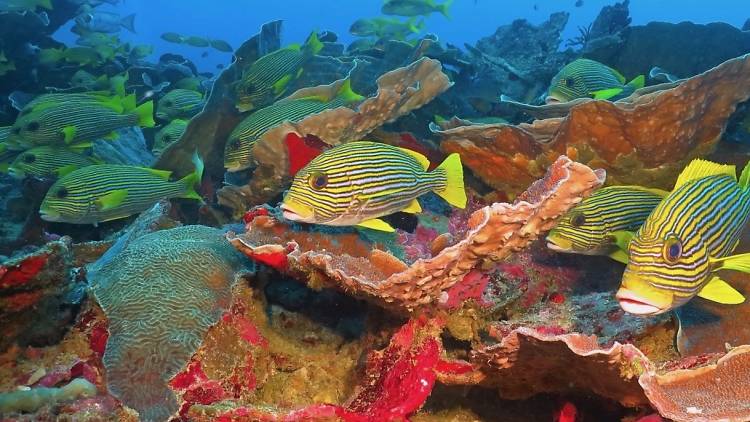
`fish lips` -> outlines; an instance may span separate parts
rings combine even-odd
[[[40,209],[39,213],[42,220],[44,220],[50,222],[58,222],[62,221],[62,216],[58,213],[54,211],[50,210],[48,210]]]
[[[313,216],[311,215],[306,217],[299,214],[299,211],[295,211],[292,206],[286,204],[282,204],[281,208],[282,214],[284,218],[290,221],[298,222],[313,223]]]
[[[617,293],[616,297],[620,306],[625,312],[636,315],[645,316],[651,316],[660,314],[668,311],[670,308],[662,308],[657,305],[638,295],[632,291],[625,288],[620,288]]]

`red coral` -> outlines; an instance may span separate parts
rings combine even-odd
[[[204,372],[200,361],[193,360],[188,365],[186,369],[172,378],[168,384],[175,390],[182,392],[182,404],[180,408],[179,414],[185,416],[190,408],[193,404],[210,404],[224,399],[230,396],[224,389],[220,381],[210,379]]]
[[[243,219],[244,223],[247,224],[251,223],[256,217],[261,216],[269,216],[269,210],[264,207],[255,207],[244,214]]]
[[[95,353],[98,358],[102,357],[105,351],[106,346],[109,335],[108,329],[106,321],[100,321],[95,324],[91,330],[89,339],[89,343],[91,350]]]
[[[235,304],[230,312],[225,313],[222,318],[224,322],[235,327],[240,337],[252,345],[264,348],[268,348],[268,341],[260,332],[253,322],[244,316],[245,310],[241,305]]]
[[[325,150],[328,145],[313,135],[308,135],[303,138],[296,133],[290,132],[285,136],[285,141],[288,153],[289,169],[289,175],[294,175],[311,161]]]
[[[18,264],[8,267],[4,266],[0,266],[0,288],[16,287],[25,284],[31,280],[42,270],[48,259],[49,255],[47,254],[42,254],[28,257]]]
[[[482,295],[486,288],[490,280],[489,275],[477,270],[472,270],[459,282],[447,290],[447,299],[439,304],[446,309],[453,309],[458,307],[467,300],[472,299],[481,306],[488,306],[492,304],[483,299]]]

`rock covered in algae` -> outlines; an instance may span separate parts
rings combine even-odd
[[[165,420],[178,409],[173,392],[167,387],[167,381],[182,368],[197,349],[209,327],[217,322],[223,310],[230,305],[232,288],[238,272],[247,261],[228,244],[221,230],[203,226],[185,226],[146,234],[135,238],[126,235],[122,239],[124,246],[113,245],[116,253],[107,254],[89,267],[88,274],[92,292],[108,319],[109,336],[103,360],[107,373],[107,382],[110,392],[128,406],[136,409],[144,420]]]
[[[724,131],[729,118],[738,104],[750,97],[750,56],[743,56],[729,61],[705,73],[684,81],[674,88],[636,96],[630,101],[587,101],[572,107],[567,117],[538,120],[531,124],[463,126],[439,132],[443,140],[441,147],[447,153],[461,153],[463,163],[481,179],[492,187],[512,193],[517,193],[543,172],[547,165],[564,153],[574,160],[607,170],[609,184],[638,184],[669,189],[680,170],[693,158],[711,153]]]
[[[74,400],[83,397],[88,397],[96,395],[97,391],[95,386],[85,379],[81,378],[72,381],[65,386],[49,388],[45,387],[39,387],[0,394],[0,414],[8,414],[22,412],[33,412],[46,405],[54,404],[58,402]]]
[[[443,249],[434,257],[420,260],[408,265],[387,252],[352,246],[351,242],[337,242],[335,236],[329,235],[325,244],[315,240],[307,233],[295,233],[266,218],[251,221],[245,234],[231,237],[232,244],[253,259],[293,273],[299,279],[317,281],[364,297],[382,305],[401,311],[410,311],[439,302],[448,289],[459,283],[484,260],[501,260],[530,244],[541,233],[550,229],[558,218],[604,181],[604,173],[574,162],[566,157],[560,157],[549,169],[545,177],[531,185],[513,204],[496,203],[474,212],[469,219],[469,229],[464,238],[453,245]]]

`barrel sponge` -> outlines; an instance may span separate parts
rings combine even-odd
[[[24,390],[20,390],[4,393],[0,393],[0,414],[7,415],[12,413],[29,412],[34,412],[46,405],[50,405],[59,402],[75,400],[81,397],[89,397],[97,395],[96,387],[90,382],[81,378],[72,381],[65,386],[49,388],[45,387],[41,387]]]
[[[110,392],[128,406],[138,411],[143,420],[165,420],[177,410],[177,402],[167,383],[189,360],[201,343],[204,335],[230,304],[231,292],[237,273],[247,260],[228,243],[220,230],[203,226],[185,226],[146,234],[134,239],[123,236],[129,243],[116,249],[116,254],[108,254],[88,269],[92,293],[109,320],[109,335],[103,360],[107,373],[107,382]]]

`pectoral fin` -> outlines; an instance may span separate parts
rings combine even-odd
[[[606,89],[592,92],[590,93],[594,99],[601,100],[608,100],[620,94],[624,90],[621,88],[609,88],[611,89]]]
[[[369,219],[371,220],[366,220],[356,225],[359,227],[368,228],[370,229],[388,232],[394,232],[395,230],[394,228],[384,221],[380,219]]]
[[[419,203],[415,198],[407,207],[401,210],[403,212],[415,214],[422,212],[422,209]]]
[[[70,144],[74,139],[76,135],[77,130],[75,126],[67,126],[62,129],[62,132],[64,137],[64,141],[66,144]]]
[[[629,255],[624,251],[619,249],[614,252],[610,253],[608,256],[614,260],[624,264],[628,264],[629,260]]]
[[[629,244],[634,234],[633,232],[625,231],[616,231],[611,234],[614,241],[614,243],[617,247],[621,251],[627,254],[626,250],[627,251],[629,247]],[[624,262],[627,263],[627,261]]]
[[[291,80],[292,79],[292,75],[291,74],[287,74],[275,83],[273,85],[273,91],[276,96],[281,95],[285,90],[288,84]]]
[[[750,273],[750,253],[743,254],[739,254],[717,259],[711,259],[710,262],[715,265],[717,265],[716,269],[727,270],[732,270],[739,271],[745,273]]]
[[[697,295],[705,299],[722,304],[739,304],[744,302],[745,300],[744,296],[724,281],[718,277],[715,277],[709,281]]]
[[[72,165],[67,165],[57,169],[55,172],[58,178],[66,175],[78,169],[78,166],[74,165],[70,164]]]
[[[122,203],[126,197],[129,192],[125,189],[121,189],[119,190],[115,190],[99,198],[95,201],[97,208],[101,211],[105,211],[116,207]]]

